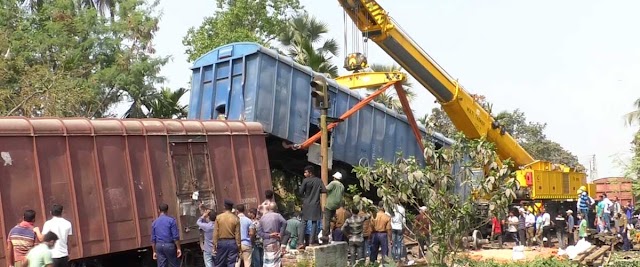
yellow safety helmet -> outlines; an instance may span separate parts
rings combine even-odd
[[[579,190],[584,192],[585,190],[586,192],[586,186],[581,186]]]

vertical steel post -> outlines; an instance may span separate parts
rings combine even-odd
[[[328,162],[328,130],[327,125],[328,105],[324,105],[321,111],[320,123],[321,133],[321,178],[325,186],[328,184],[328,177],[329,173]],[[321,207],[324,208],[326,201],[326,194],[321,194]]]
[[[328,147],[329,147],[327,118],[329,106],[328,83],[326,77],[322,75],[314,75],[311,85],[313,87],[312,96],[315,100],[317,108],[319,108],[321,114],[320,118],[321,142],[321,179],[326,187],[328,183],[329,167],[328,156]],[[321,194],[321,207],[323,210],[326,203],[326,194]]]

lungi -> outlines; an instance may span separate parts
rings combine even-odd
[[[264,251],[263,267],[281,267],[282,265],[282,254],[280,246],[280,242],[276,242],[265,246]]]

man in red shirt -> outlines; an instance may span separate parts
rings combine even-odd
[[[499,248],[502,249],[503,242],[502,239],[502,224],[500,220],[494,215],[491,220],[492,224],[491,239],[489,240],[493,241],[494,237],[497,237]]]

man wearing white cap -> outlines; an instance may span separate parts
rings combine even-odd
[[[331,222],[332,219],[335,215],[336,211],[340,206],[343,199],[344,189],[344,185],[339,181],[342,179],[342,175],[339,171],[333,174],[334,180],[329,183],[326,187],[327,195],[327,200],[323,217],[323,224],[322,239],[323,243],[328,242],[329,238]]]

